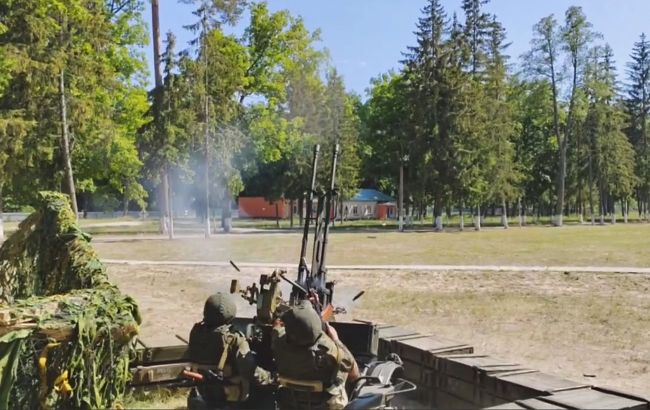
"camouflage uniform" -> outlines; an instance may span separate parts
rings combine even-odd
[[[354,357],[341,342],[332,340],[323,330],[320,318],[310,305],[303,305],[292,309],[283,316],[284,326],[274,327],[272,342],[273,355],[276,362],[281,387],[278,393],[278,403],[281,409],[342,409],[348,402],[345,385],[349,373],[353,367]]]
[[[210,297],[206,302],[204,310],[204,321],[195,324],[190,333],[189,348],[189,360],[198,365],[217,367],[217,373],[221,372],[224,379],[200,385],[198,390],[205,401],[211,405],[222,407],[246,407],[245,402],[259,409],[259,403],[250,403],[255,399],[249,397],[250,385],[259,386],[271,384],[272,379],[271,374],[265,370],[257,366],[254,353],[250,350],[249,345],[244,335],[236,330],[230,325],[236,314],[236,306],[229,295],[219,293]]]

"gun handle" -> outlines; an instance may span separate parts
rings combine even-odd
[[[332,318],[334,314],[334,309],[332,305],[330,304],[329,304],[323,310],[321,314],[321,318],[325,321],[330,321]]]
[[[203,375],[197,372],[193,372],[188,370],[183,370],[181,375],[189,379],[197,381],[203,381],[204,377]]]

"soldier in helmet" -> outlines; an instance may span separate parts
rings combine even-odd
[[[352,381],[359,377],[359,371],[354,358],[347,348],[339,341],[335,331],[327,323],[323,322],[310,303],[305,303],[291,309],[282,316],[282,323],[276,322],[274,327],[272,343],[273,356],[276,362],[280,387],[277,398],[280,409],[300,409],[304,408],[317,409],[342,409],[347,404],[348,399],[345,388],[346,381]]]
[[[195,324],[190,333],[189,348],[189,357],[191,361],[199,365],[213,367],[213,371],[207,373],[209,382],[201,384],[198,390],[204,401],[210,406],[232,408],[252,406],[259,409],[259,403],[249,397],[251,384],[255,386],[267,385],[272,382],[271,374],[257,365],[255,358],[244,335],[233,328],[231,324],[236,315],[236,304],[230,295],[223,293],[216,293],[208,298],[204,306],[203,321]]]

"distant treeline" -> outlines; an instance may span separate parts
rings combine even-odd
[[[194,41],[179,46],[171,32],[158,39],[157,21],[152,21],[157,70],[155,87],[148,89],[143,47],[150,45],[142,0],[30,0],[10,2],[0,0],[0,210],[17,210],[34,201],[36,192],[46,189],[68,192],[80,210],[157,209],[169,215],[171,203],[195,208],[201,216],[211,209],[222,209],[226,217],[232,199],[241,194],[301,200],[308,181],[312,145],[319,142],[327,153],[337,141],[342,147],[338,176],[340,196],[351,197],[360,186],[377,188],[397,196],[400,168],[404,171],[405,210],[415,216],[432,204],[439,227],[444,209],[467,209],[476,214],[498,207],[503,211],[552,215],[559,225],[564,214],[605,215],[634,206],[646,215],[650,191],[647,127],[650,104],[650,42],[642,35],[634,47],[624,79],[618,79],[611,50],[577,6],[568,9],[563,18],[544,17],[534,26],[530,51],[516,64],[509,64],[506,31],[495,16],[484,12],[485,0],[462,0],[463,16],[447,15],[438,0],[429,0],[416,26],[417,41],[405,51],[400,71],[387,73],[372,81],[366,101],[346,91],[344,83],[321,46],[318,31],[310,32],[301,19],[285,11],[271,12],[264,2],[184,0],[194,11],[195,23],[187,27]],[[226,34],[229,25],[245,24],[243,36]],[[329,164],[325,160],[320,166],[325,177]]]

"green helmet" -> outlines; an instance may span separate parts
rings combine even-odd
[[[205,303],[203,317],[205,323],[212,326],[219,326],[230,323],[235,318],[237,309],[235,302],[229,294],[218,292],[208,298]]]
[[[282,318],[285,328],[288,342],[293,345],[304,347],[313,346],[321,336],[322,332],[322,323],[321,319],[310,303],[306,303],[294,307],[285,313]]]

